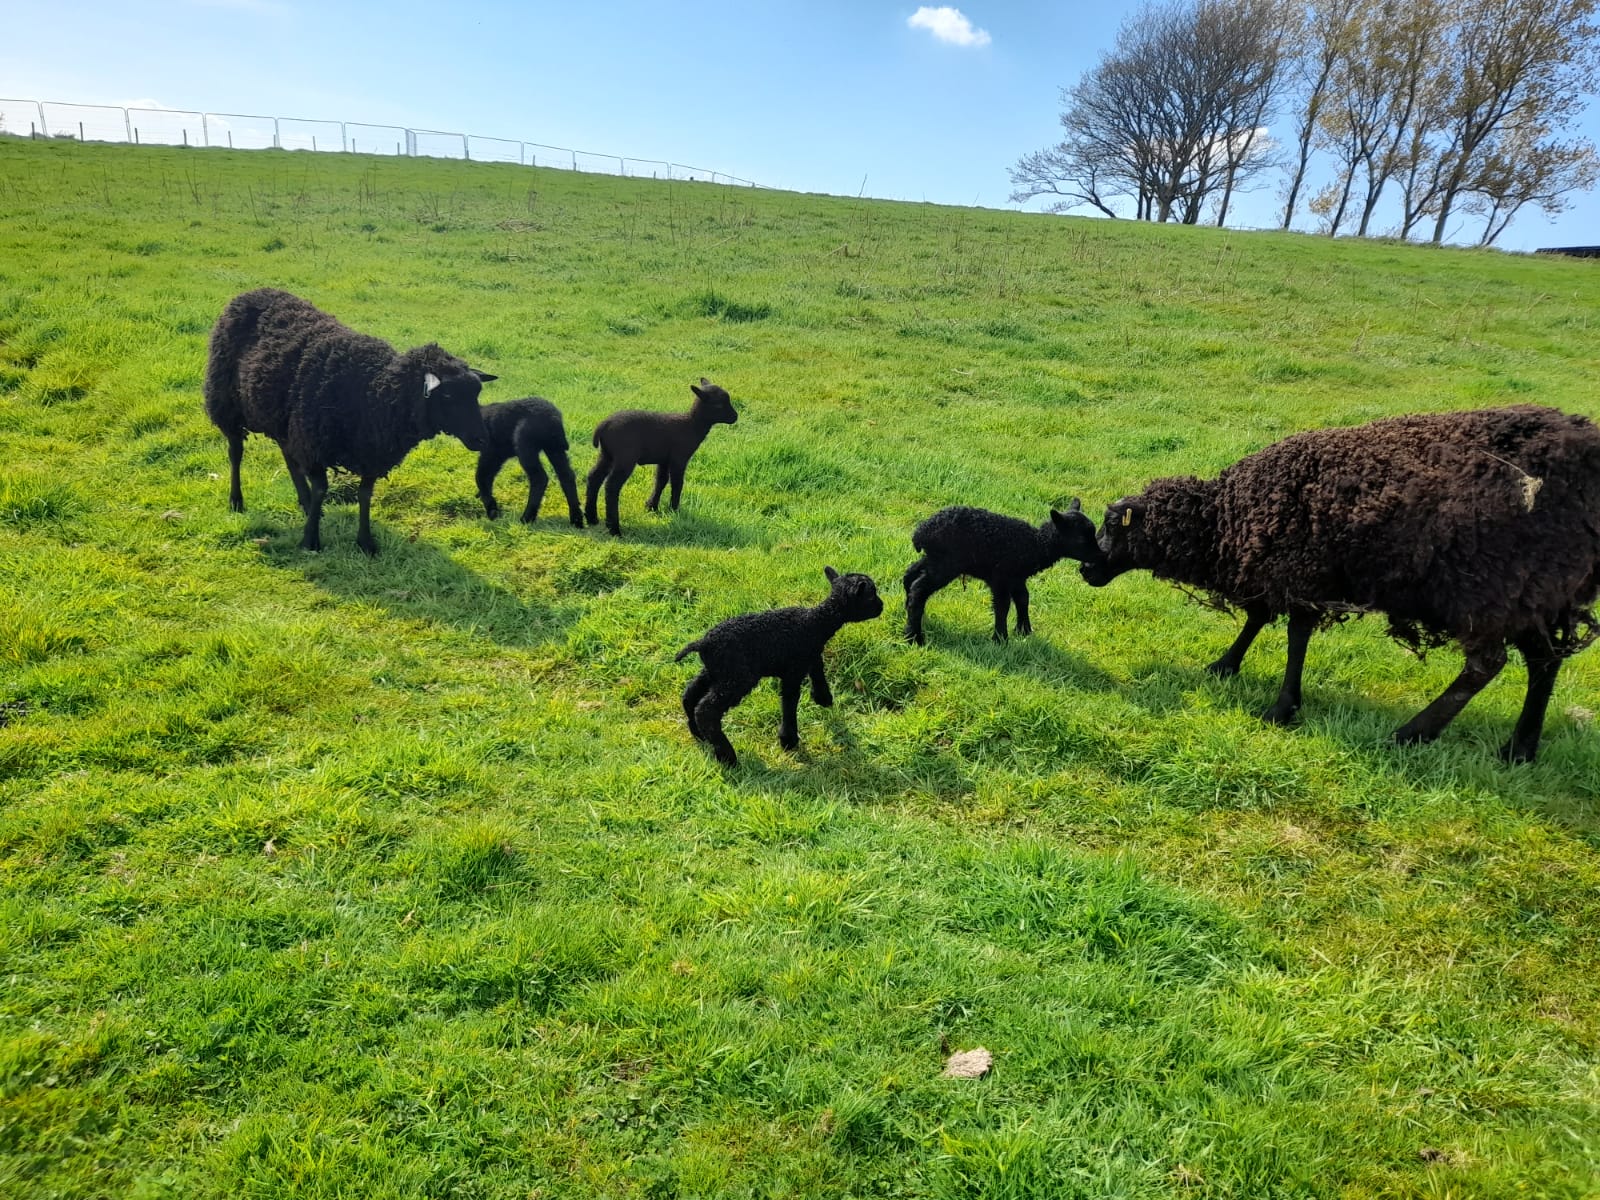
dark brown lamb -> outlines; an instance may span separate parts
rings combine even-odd
[[[621,489],[637,465],[656,465],[655,485],[645,508],[656,512],[662,492],[670,479],[672,510],[678,510],[686,464],[716,423],[734,424],[738,417],[727,392],[702,376],[699,385],[690,385],[695,398],[687,414],[670,414],[640,410],[624,410],[608,416],[597,427],[592,439],[600,454],[587,479],[586,513],[589,524],[598,524],[597,497],[603,481],[606,489],[606,525],[611,534],[620,536],[618,502]]]
[[[493,380],[432,343],[398,355],[387,342],[349,329],[332,316],[288,292],[267,288],[241,294],[228,303],[212,331],[204,390],[206,413],[228,439],[231,473],[230,508],[244,511],[240,473],[245,438],[254,431],[278,442],[305,518],[301,548],[320,551],[320,522],[330,468],[344,469],[359,476],[359,547],[370,556],[378,552],[370,527],[370,500],[375,481],[387,475],[420,442],[444,431],[476,452],[487,440],[477,402],[482,383]]]
[[[536,522],[549,479],[540,462],[541,451],[549,460],[567,501],[571,524],[583,529],[584,519],[579,502],[575,477],[568,455],[569,446],[560,411],[549,401],[536,396],[483,406],[481,410],[488,442],[480,454],[476,475],[478,494],[491,521],[500,515],[500,508],[493,494],[493,482],[507,459],[516,456],[529,482],[529,497],[520,520],[525,523]]]
[[[1245,625],[1229,650],[1207,668],[1219,676],[1233,676],[1258,631],[1282,613],[1289,616],[1287,665],[1279,695],[1263,718],[1286,724],[1299,709],[1305,651],[1312,631],[1354,612],[1387,615],[1391,634],[1416,647],[1459,642],[1466,664],[1445,692],[1394,733],[1400,743],[1432,741],[1504,666],[1508,643],[1523,653],[1529,674],[1525,704],[1501,756],[1515,763],[1535,758],[1546,709],[1561,662],[1595,638],[1594,602],[1600,590],[1600,430],[1585,417],[1527,405],[1477,411],[1408,416],[1294,435],[1230,465],[1213,481],[1167,477],[1109,506],[1095,554],[1081,568],[1084,580],[1097,587],[1134,568],[1200,591],[1245,614]]]

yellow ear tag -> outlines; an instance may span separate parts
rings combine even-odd
[[[1122,517],[1121,524],[1124,527],[1130,526],[1132,522],[1132,511],[1131,510],[1125,510]]]

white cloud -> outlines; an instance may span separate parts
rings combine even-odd
[[[958,9],[948,6],[931,7],[923,5],[908,20],[908,27],[926,29],[938,40],[954,45],[966,47],[981,47],[989,44],[991,40],[990,34],[985,30],[974,27],[969,19]]]

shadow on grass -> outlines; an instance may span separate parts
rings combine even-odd
[[[374,604],[400,619],[441,623],[506,646],[529,647],[559,640],[581,611],[577,606],[553,605],[526,600],[498,584],[480,577],[437,548],[399,536],[372,522],[381,553],[370,559],[354,545],[352,523],[324,518],[322,551],[314,553],[299,549],[299,528],[269,536],[260,546],[262,558],[271,565],[298,571],[315,586],[343,598]]]
[[[1108,692],[1117,690],[1121,685],[1088,658],[1054,644],[1047,633],[1036,632],[1026,636],[1013,635],[1004,643],[995,643],[987,631],[981,634],[967,630],[955,631],[943,623],[925,619],[924,632],[928,648],[956,653],[976,665],[1026,675],[1052,686],[1065,686],[1080,690]]]
[[[613,538],[605,529],[602,504],[600,524],[588,527],[590,536],[626,543],[650,545],[700,546],[710,548],[739,548],[751,544],[752,540],[744,527],[682,509],[675,513],[652,514],[641,509],[630,513],[624,512],[619,518],[622,532],[620,538]]]

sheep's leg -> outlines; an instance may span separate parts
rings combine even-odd
[[[283,448],[282,452],[286,467],[297,493],[297,501],[302,513],[308,513],[311,502],[311,492],[305,473],[287,450]]]
[[[523,455],[519,455],[519,460],[528,479],[529,489],[528,501],[521,519],[524,523],[532,523],[536,521],[548,483],[548,475],[543,469],[536,451]]]
[[[725,713],[738,704],[752,689],[756,681],[731,685],[725,680],[712,684],[696,705],[694,721],[700,732],[699,737],[711,745],[718,760],[729,766],[737,765],[737,755],[722,729],[722,720]]]
[[[668,464],[664,462],[656,465],[654,486],[651,494],[645,505],[646,510],[652,512],[658,512],[659,499],[669,480],[670,472]]]
[[[1238,675],[1244,656],[1261,630],[1272,620],[1274,614],[1270,610],[1254,607],[1247,607],[1245,625],[1228,650],[1220,657],[1205,668],[1208,672],[1220,678],[1229,678]]]
[[[921,572],[911,583],[906,596],[907,620],[905,635],[908,640],[916,644],[924,644],[923,619],[926,603],[931,596],[952,581],[956,575],[926,564]]]
[[[612,535],[617,536],[621,534],[618,514],[621,489],[633,472],[635,464],[629,461],[617,459],[606,482],[605,492],[606,510],[606,525]]]
[[[597,499],[603,482],[610,472],[614,460],[605,448],[601,445],[597,460],[587,477],[586,503],[585,510],[588,525],[599,525],[597,511]]]
[[[1016,610],[1015,630],[1019,637],[1031,635],[1032,631],[1029,613],[1029,594],[1026,580],[1016,580],[1011,587],[1011,598]]]
[[[1006,627],[1011,603],[1011,592],[1008,582],[1001,580],[986,581],[990,590],[995,626],[992,639],[997,642],[1004,642],[1008,640]]]
[[[782,748],[792,751],[797,750],[800,744],[797,729],[797,713],[799,698],[807,675],[803,672],[795,672],[779,678],[780,715],[779,743]]]
[[[1290,613],[1287,635],[1288,643],[1285,671],[1278,699],[1262,715],[1263,720],[1272,724],[1285,725],[1291,722],[1302,705],[1301,683],[1307,646],[1316,624],[1316,613],[1304,610],[1295,610]]]
[[[569,507],[569,517],[572,524],[579,529],[584,528],[584,515],[579,499],[575,477],[568,454],[565,450],[551,450],[547,455]]]
[[[820,653],[811,666],[809,672],[811,684],[811,693],[813,701],[821,707],[832,707],[834,699],[826,677],[823,660]]]
[[[712,680],[708,671],[703,669],[688,684],[682,696],[682,702],[690,734],[698,740],[704,740],[697,723],[695,713],[696,707],[712,686]]]
[[[379,549],[370,529],[370,507],[375,478],[363,476],[358,485],[359,525],[356,545],[369,557],[376,557]]]
[[[324,500],[328,487],[327,469],[318,467],[305,472],[308,484],[307,498],[305,508],[306,520],[300,548],[309,551],[320,551],[320,523]]]
[[[498,448],[490,448],[480,452],[476,472],[477,493],[484,506],[487,518],[493,520],[501,516],[501,511],[493,493],[493,484],[507,457],[505,453]]]
[[[1499,674],[1506,662],[1506,652],[1503,643],[1491,646],[1467,649],[1465,662],[1461,672],[1440,696],[1393,734],[1394,740],[1402,745],[1434,741],[1476,694]]]
[[[686,463],[675,463],[670,466],[670,482],[671,486],[670,499],[670,506],[674,512],[679,510],[680,501],[685,471]]]
[[[245,433],[228,434],[230,470],[230,510],[236,512],[244,512],[245,508],[242,496],[241,477],[241,466],[244,447]]]
[[[1524,705],[1510,740],[1500,751],[1501,757],[1509,763],[1533,762],[1536,757],[1546,710],[1562,661],[1545,638],[1530,632],[1516,637],[1515,643],[1527,662],[1528,684]]]

